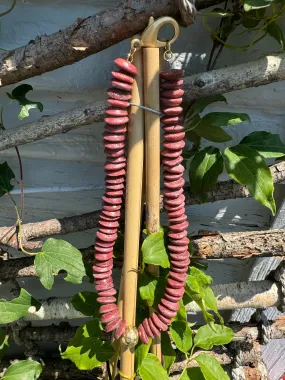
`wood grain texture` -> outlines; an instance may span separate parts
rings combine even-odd
[[[136,0],[130,0],[86,18],[78,18],[72,25],[53,34],[39,36],[27,45],[1,54],[0,57],[0,80],[3,87],[59,68],[68,65],[70,65],[91,55],[99,52],[142,31],[148,25],[149,17],[152,16],[156,18],[163,16],[171,16],[179,20],[180,17],[179,10],[175,2],[170,0],[162,0],[158,2],[154,0],[148,0],[144,1]],[[199,9],[220,3],[220,0],[198,0],[195,6]]]

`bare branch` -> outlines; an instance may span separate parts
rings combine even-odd
[[[1,85],[4,86],[22,81],[22,80],[42,74],[79,61],[86,57],[99,52],[132,36],[141,31],[148,25],[149,17],[152,16],[156,18],[163,16],[171,16],[179,20],[180,16],[179,9],[175,1],[171,0],[162,0],[158,1],[154,0],[143,1],[139,0],[129,0],[123,2],[112,8],[107,9],[84,19],[77,19],[74,24],[51,35],[45,35],[37,37],[34,41],[25,46],[0,54],[0,77]],[[197,0],[196,5],[197,9],[200,9],[223,2],[220,0]]]
[[[264,56],[255,61],[200,74],[186,77],[184,81],[185,101],[190,102],[200,97],[224,93],[237,90],[264,85],[285,79],[285,53]],[[66,111],[55,115],[42,117],[40,120],[26,124],[22,126],[9,131],[5,131],[1,134],[0,151],[16,146],[39,140],[56,134],[63,133],[82,126],[103,121],[104,115],[105,102],[101,101],[82,106],[70,111]]]

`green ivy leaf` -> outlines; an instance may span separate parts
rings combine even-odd
[[[189,326],[187,322],[181,321],[173,321],[170,327],[170,333],[173,340],[178,349],[183,352],[186,353],[189,351],[192,346],[192,331]]]
[[[135,348],[135,371],[138,371],[143,361],[146,357],[148,353],[152,340],[151,338],[147,338],[149,339],[149,344],[144,344],[141,342],[138,343]]]
[[[250,193],[256,200],[271,210],[273,215],[275,215],[276,207],[273,195],[274,186],[273,183],[272,175],[263,158],[256,150],[244,145],[238,145],[231,148],[227,148],[224,152],[225,166],[229,176],[240,184],[247,185]]]
[[[38,379],[42,371],[42,365],[39,363],[35,361],[31,360],[24,360],[19,362],[18,362],[11,365],[7,370],[2,378],[2,380],[34,380]]]
[[[207,286],[211,284],[213,280],[212,281],[212,277],[206,274],[201,270],[193,266],[194,267],[190,267],[190,270],[189,275],[196,278],[200,286]]]
[[[1,327],[0,330],[0,362],[1,360],[5,354],[8,348],[9,344],[9,337]]]
[[[232,137],[226,132],[221,128],[217,126],[208,124],[201,121],[195,129],[195,133],[199,136],[206,139],[210,141],[219,143],[226,142],[232,140]]]
[[[201,369],[197,367],[194,367],[190,368],[185,368],[182,373],[178,380],[205,380],[205,379],[202,372],[201,373]]]
[[[250,134],[242,139],[239,145],[245,145],[259,152],[259,154],[265,158],[278,158],[284,156],[285,152],[285,144],[280,140],[280,136],[277,134],[273,134],[268,132],[262,131],[257,131]]]
[[[276,22],[272,22],[268,25],[267,30],[268,34],[276,40],[281,46],[281,47],[283,51],[285,48],[285,41],[283,33],[279,26]]]
[[[271,4],[277,1],[273,0],[245,0],[244,3],[244,10],[247,12],[253,9],[257,9],[267,7],[271,5],[273,5]]]
[[[199,347],[206,350],[211,350],[214,345],[222,345],[230,343],[234,337],[232,329],[228,327],[223,326],[216,324],[212,326],[212,329],[209,325],[205,325],[199,328],[194,338],[194,346]]]
[[[213,125],[219,127],[223,127],[235,125],[241,123],[245,121],[251,122],[251,121],[250,117],[246,114],[242,113],[222,112],[212,112],[207,114],[202,118],[201,123],[204,124],[208,124]]]
[[[157,277],[147,272],[143,272],[143,273],[139,275],[139,291],[141,299],[146,301],[148,306],[152,306],[155,308],[158,304],[163,296],[166,284],[166,279],[163,277]]]
[[[6,324],[15,321],[24,316],[28,314],[31,307],[35,307],[38,311],[41,306],[40,302],[31,296],[25,289],[21,289],[19,297],[15,298],[11,301],[7,301],[4,299],[0,299],[0,324]]]
[[[35,269],[43,286],[48,289],[52,288],[54,281],[54,275],[57,275],[59,271],[63,270],[67,272],[66,281],[76,284],[82,283],[82,279],[85,274],[85,268],[82,259],[81,252],[76,248],[66,241],[59,239],[50,238],[43,244],[42,251],[35,256]]]
[[[211,190],[215,185],[217,181],[218,177],[223,171],[224,164],[222,155],[219,149],[212,146],[209,146],[195,154],[191,162],[189,170],[189,177],[191,186],[191,190],[199,201],[204,202],[207,200],[207,191]]]
[[[7,93],[8,97],[13,100],[17,100],[18,102],[22,107],[20,112],[18,116],[21,120],[29,116],[29,110],[32,109],[37,108],[41,113],[43,110],[43,105],[42,103],[29,100],[26,98],[26,94],[34,88],[32,86],[27,84],[22,84],[17,87],[13,90],[11,94]]]
[[[9,166],[7,162],[2,163],[4,164],[0,164],[0,197],[11,191],[14,187],[15,186],[11,185],[10,181],[15,178],[15,175],[12,170]]]
[[[83,370],[92,370],[93,368],[101,366],[103,362],[108,360],[114,355],[114,350],[111,344],[100,339],[101,334],[101,330],[99,322],[99,319],[94,319],[89,321],[78,328],[75,336],[69,343],[65,351],[61,353],[62,359],[69,359],[76,365],[78,369]]]
[[[164,241],[164,232],[160,230],[159,232],[150,234],[143,242],[141,249],[143,258],[143,261],[147,264],[159,265],[164,268],[168,268],[170,265],[169,260]]]
[[[205,288],[205,292],[204,301],[207,308],[213,310],[219,319],[220,323],[223,327],[224,324],[224,321],[218,310],[217,304],[217,300],[214,293],[212,289],[208,286],[209,287]]]
[[[194,358],[195,359],[199,365],[200,368],[205,378],[205,380],[230,380],[228,376],[223,369],[217,360],[212,356],[208,354],[201,354]]]
[[[161,348],[164,361],[164,366],[167,372],[167,374],[169,374],[170,368],[173,364],[175,362],[176,356],[175,350],[173,349],[170,338],[167,332],[162,332],[161,335]]]
[[[188,111],[185,119],[187,120],[197,114],[202,113],[207,106],[213,103],[219,102],[223,102],[227,104],[227,102],[226,98],[222,95],[215,95],[213,96],[205,97],[195,100],[189,111]]]
[[[169,380],[166,370],[163,368],[158,358],[154,355],[149,353],[143,361],[140,367],[139,371],[140,377],[141,375],[142,380]]]
[[[86,316],[94,316],[94,317],[99,315],[99,311],[100,305],[97,301],[97,293],[94,292],[84,291],[77,294],[72,297],[72,304],[75,309],[80,312]]]
[[[247,12],[242,13],[242,24],[245,28],[249,29],[257,27],[260,23],[265,13],[266,9],[264,8],[259,10],[254,10]]]

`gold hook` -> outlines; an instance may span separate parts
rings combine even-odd
[[[177,22],[173,18],[169,17],[168,16],[159,18],[156,20],[151,16],[150,18],[148,27],[146,28],[142,34],[141,39],[141,46],[144,47],[148,47],[157,48],[164,47],[166,46],[168,42],[171,44],[176,41],[179,35],[179,26]],[[166,41],[162,41],[158,39],[158,34],[161,27],[168,24],[169,24],[173,26],[174,30],[174,35],[170,41]]]

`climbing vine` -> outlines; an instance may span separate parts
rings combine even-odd
[[[221,112],[204,112],[209,105],[219,102],[227,102],[225,96],[220,95],[197,100],[189,107],[185,108],[185,118],[184,127],[188,144],[184,152],[184,165],[189,171],[189,179],[191,191],[199,202],[207,202],[207,192],[213,189],[220,175],[225,170],[234,181],[247,186],[251,196],[275,214],[276,209],[273,193],[274,188],[272,176],[265,160],[269,158],[283,159],[285,152],[285,145],[278,135],[263,131],[256,131],[246,136],[235,146],[220,148],[220,144],[229,143],[232,139],[231,130],[239,124],[251,122],[249,115],[243,113]],[[217,360],[207,352],[217,345],[224,345],[230,343],[234,336],[233,331],[224,325],[223,318],[219,313],[216,298],[211,287],[212,278],[205,273],[205,265],[193,260],[188,271],[183,299],[179,304],[178,314],[171,323],[169,333],[163,331],[161,336],[162,344],[163,366],[153,354],[149,353],[151,338],[148,345],[140,343],[136,346],[135,353],[136,357],[135,366],[136,373],[144,380],[160,379],[168,379],[171,368],[176,359],[178,350],[184,356],[187,365],[180,376],[180,380],[194,379],[199,380],[230,379]],[[284,51],[284,35],[277,22],[285,13],[284,0],[246,0],[233,1],[231,7],[226,0],[225,7],[202,13],[205,27],[209,30],[213,43],[207,70],[213,70],[223,48],[229,48],[244,52],[267,36],[275,39]],[[14,186],[11,181],[15,180],[15,174],[6,162],[0,164],[0,196],[9,195],[15,208],[16,224],[18,231],[19,247],[25,254],[34,256],[35,270],[42,285],[47,289],[52,289],[55,276],[61,271],[66,272],[65,280],[75,284],[80,284],[84,276],[88,276],[90,272],[88,265],[84,262],[80,251],[64,240],[48,238],[39,252],[30,252],[23,247],[22,224],[24,204],[24,191],[22,167],[20,153],[16,146],[20,169],[21,206],[17,205],[12,193]],[[112,344],[104,335],[102,326],[99,319],[99,305],[96,292],[80,292],[72,298],[73,307],[90,319],[80,326],[67,346],[58,348],[62,359],[71,360],[80,370],[90,370],[107,362],[118,355],[116,344]],[[167,235],[167,227],[162,226],[159,232],[148,236],[142,231],[141,259],[138,277],[137,316],[136,326],[149,314],[149,308],[156,308],[163,294],[169,270],[169,257]],[[40,309],[42,304],[24,289],[20,289],[18,296],[10,301],[0,299],[0,324],[9,324]],[[25,96],[33,89],[30,85],[24,84],[15,88],[11,94],[7,93],[9,101],[1,107],[0,115],[1,123],[0,127],[4,130],[4,111],[12,101],[17,101],[20,106],[19,118],[23,119],[29,116],[31,110],[43,111],[43,103],[30,100]],[[32,360],[23,360],[10,366],[1,379],[5,380],[31,380],[39,378],[43,368],[39,362]],[[198,305],[204,317],[205,325],[195,330],[195,324],[188,323],[186,308],[192,302]],[[4,329],[0,329],[0,361],[6,353],[9,345],[9,338]],[[246,45],[234,45],[234,37],[246,34],[251,35],[251,42]],[[115,247],[115,257],[123,256],[123,228]],[[148,265],[160,265],[160,276],[155,276],[147,271]],[[220,24],[216,27],[212,26],[212,17],[218,18]],[[9,10],[1,14],[0,17],[13,10],[17,0],[14,0]],[[195,361],[197,367],[186,367]],[[188,249],[191,253],[191,242]],[[6,237],[2,235],[0,242]]]

